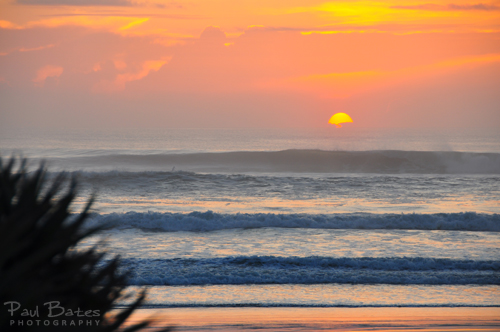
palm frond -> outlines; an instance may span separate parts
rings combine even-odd
[[[78,216],[72,216],[70,207],[77,194],[78,183],[75,178],[70,179],[62,173],[49,182],[46,170],[43,164],[34,173],[28,173],[26,160],[19,160],[12,158],[5,163],[0,157],[0,303],[15,301],[32,310],[37,306],[42,309],[45,303],[57,301],[61,307],[67,308],[98,311],[101,321],[100,325],[71,327],[73,331],[114,331],[122,329],[127,319],[144,301],[147,292],[142,292],[129,307],[115,314],[110,314],[125,289],[128,274],[120,269],[120,258],[105,259],[106,254],[95,247],[85,250],[75,250],[80,241],[103,230],[103,226],[84,227],[90,212],[94,197],[90,198],[84,210]],[[18,314],[15,318],[4,306],[0,312],[0,331],[52,331],[54,326],[33,326],[10,324],[11,320],[22,319]],[[150,325],[151,321],[146,321],[127,327],[126,331],[137,331]],[[43,317],[49,321],[62,318]],[[163,331],[171,331],[170,327]]]

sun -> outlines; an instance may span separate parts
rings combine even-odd
[[[341,127],[340,123],[353,122],[352,118],[348,115],[345,113],[335,113],[330,119],[328,123],[333,124],[334,124],[339,128]]]

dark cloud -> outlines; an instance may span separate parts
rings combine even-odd
[[[391,6],[391,8],[400,9],[426,10],[435,11],[462,11],[473,10],[492,11],[496,11],[500,10],[500,6],[480,3],[474,4],[459,5],[455,4],[441,5],[429,3],[425,4],[405,6],[404,5],[398,6]]]
[[[159,8],[170,8],[181,9],[186,8],[181,3],[177,2],[172,2],[165,4],[161,4],[157,3],[153,5],[154,7]]]

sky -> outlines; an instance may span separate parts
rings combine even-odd
[[[134,0],[0,0],[0,128],[109,127],[167,128],[326,127],[333,113],[344,112],[352,117],[354,123],[343,125],[371,128],[500,128],[500,1],[436,0],[325,1],[311,0],[188,0],[184,1]]]

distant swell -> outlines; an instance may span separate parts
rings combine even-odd
[[[492,153],[413,151],[384,150],[378,151],[334,151],[312,150],[287,150],[270,152],[262,151],[174,154],[122,155],[118,154],[54,159],[58,163],[71,169],[79,169],[110,170],[114,169],[142,171],[167,171],[173,169],[188,171],[213,172],[301,172],[334,173],[372,173],[395,174],[413,173],[422,174],[500,174],[500,153]]]
[[[206,212],[194,212],[186,214],[180,213],[167,213],[151,212],[143,213],[135,212],[102,214],[93,214],[89,222],[90,225],[105,224],[120,228],[135,228],[168,232],[185,231],[194,231],[198,232],[231,229],[241,229],[271,227],[282,228],[348,229],[399,229],[432,230],[488,231],[495,232],[500,232],[500,214],[484,214],[471,212],[463,213],[417,214],[324,214],[274,214],[270,213],[240,214],[222,214],[208,211]]]
[[[413,258],[354,258],[308,257],[244,256],[231,257],[198,259],[147,259],[131,258],[123,260],[124,267],[133,271],[129,283],[133,285],[211,285],[234,284],[302,284],[341,283],[364,284],[407,284],[458,285],[471,284],[500,285],[500,261],[479,261],[423,258],[419,257]]]

